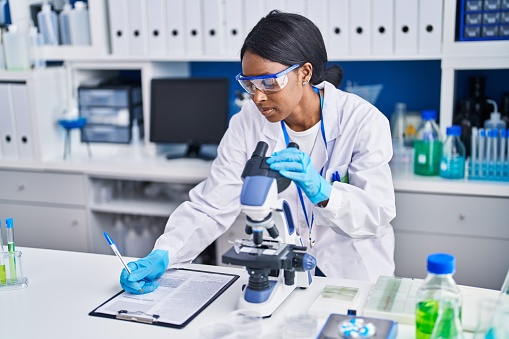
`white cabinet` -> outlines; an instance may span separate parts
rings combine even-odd
[[[73,174],[39,172],[31,171],[18,171],[0,170],[0,215],[2,222],[7,218],[14,218],[15,241],[18,246],[24,246],[76,251],[88,251],[87,220],[86,214],[84,179],[83,175]]]
[[[424,278],[426,274],[426,258],[430,253],[439,252],[452,253],[456,258],[456,267],[455,280],[460,284],[495,289],[500,289],[509,267],[509,230],[508,217],[509,197],[494,197],[429,193],[400,192],[396,191],[396,198],[397,215],[392,224],[394,228],[396,241],[395,248],[396,276]]]

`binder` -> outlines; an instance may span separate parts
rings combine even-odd
[[[371,16],[372,11],[371,0],[356,0],[354,1],[350,1],[350,38],[351,54],[356,55],[366,55],[371,54],[372,39],[371,34],[372,30],[371,25],[372,21]]]
[[[185,54],[185,40],[186,34],[184,18],[185,14],[185,7],[184,0],[166,0],[166,16],[167,28],[168,50],[168,54],[175,55],[180,55]]]
[[[10,84],[4,83],[0,83],[0,106],[0,142],[2,157],[5,159],[17,159],[18,157],[15,128],[14,113],[13,114],[11,91]]]
[[[31,124],[29,102],[28,93],[26,84],[15,84],[10,84],[11,94],[12,111],[16,128],[16,140],[18,155],[18,159],[34,159],[33,138],[31,130]]]
[[[128,6],[129,38],[129,54],[134,55],[142,55],[146,54],[147,50],[148,41],[147,32],[147,25],[145,19],[145,8],[143,0],[128,0]]]
[[[422,1],[419,1],[419,17],[418,24],[419,22],[418,35],[418,50],[419,54],[437,54],[441,53],[441,47],[442,43],[441,39],[442,35],[443,9],[443,0],[430,0]]]
[[[385,55],[394,53],[394,0],[372,0],[373,19],[372,20],[372,53],[375,55]]]
[[[286,12],[285,0],[264,0],[264,11],[265,15],[269,13],[272,10],[278,10],[284,12]]]
[[[225,0],[225,47],[226,53],[230,56],[236,56],[240,55],[240,50],[242,46],[245,35],[244,31],[243,18],[243,2],[238,0]]]
[[[287,12],[292,13],[300,14],[301,15],[306,16],[306,13],[305,0],[285,0],[285,4],[284,5],[286,9]]]
[[[264,7],[262,1],[245,0],[243,1],[244,19],[245,26],[244,31],[246,36],[258,22],[260,19],[266,15]]]
[[[417,40],[418,0],[395,0],[395,28],[394,26],[395,34],[395,54],[417,54]]]
[[[129,30],[127,12],[127,6],[126,0],[108,0],[109,26],[110,24],[110,37],[112,49],[112,54],[119,55],[129,55]]]
[[[203,45],[202,12],[201,4],[201,0],[185,0],[185,18],[186,32],[187,54],[192,55],[201,55],[204,49]]]
[[[323,37],[326,46],[328,45],[327,24],[327,0],[306,0],[306,6],[307,16],[319,29]]]
[[[148,53],[152,55],[162,55],[166,53],[167,49],[166,45],[168,40],[167,37],[166,16],[166,7],[165,0],[145,0],[144,6],[146,10],[147,34],[148,38]]]
[[[349,0],[328,0],[328,7],[327,11],[328,15],[328,43],[327,50],[329,55],[336,56],[346,55],[350,54],[349,10]]]
[[[202,0],[201,6],[203,11],[207,15],[203,15],[203,28],[204,46],[205,54],[212,55],[219,55],[225,52],[225,37],[223,24],[224,20],[223,15],[223,0]]]
[[[163,282],[158,289],[158,294],[164,296],[153,300],[146,298],[142,310],[136,300],[137,296],[121,291],[89,313],[88,315],[137,322],[164,327],[183,328],[234,283],[240,277],[236,275],[216,272],[210,272],[188,269],[168,269],[158,280]],[[176,305],[183,302],[191,302],[187,307],[180,308],[178,312],[174,312],[175,308],[169,308],[165,305],[169,302]],[[191,300],[182,300],[182,295],[188,295]],[[167,299],[171,295],[175,298],[174,302]],[[200,291],[200,286],[208,286]]]

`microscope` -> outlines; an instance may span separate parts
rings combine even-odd
[[[291,180],[280,175],[278,171],[271,170],[266,162],[268,146],[265,142],[260,141],[251,157],[246,163],[242,176],[244,180],[240,198],[242,211],[246,214],[245,232],[250,235],[250,239],[235,239],[233,247],[222,256],[222,262],[226,264],[245,266],[249,275],[249,279],[238,304],[238,309],[252,309],[258,311],[264,317],[270,316],[284,301],[296,287],[307,288],[312,282],[310,271],[317,265],[314,257],[306,253],[306,249],[297,235],[289,204],[285,199],[278,199],[278,194],[286,189],[290,185]],[[299,147],[294,143],[290,143],[288,147]]]

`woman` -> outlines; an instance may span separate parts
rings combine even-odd
[[[204,249],[229,228],[240,212],[241,172],[259,141],[265,141],[273,154],[268,162],[272,168],[295,182],[279,195],[291,205],[297,230],[311,254],[315,256],[320,272],[329,277],[375,281],[379,275],[393,275],[394,234],[390,222],[395,216],[394,192],[388,163],[392,156],[390,129],[386,117],[373,106],[357,96],[338,90],[342,75],[339,66],[326,70],[327,56],[323,40],[319,30],[311,21],[299,15],[273,11],[259,21],[247,37],[241,50],[242,72],[236,78],[252,97],[233,118],[218,148],[218,156],[212,165],[209,177],[190,191],[190,201],[185,202],[169,217],[164,234],[157,240],[154,251],[145,258],[129,264],[133,273],[122,272],[121,285],[127,291],[138,294],[141,287],[146,294],[157,287],[156,278],[164,272],[169,264],[191,261]],[[286,148],[290,140],[300,145],[300,149]]]

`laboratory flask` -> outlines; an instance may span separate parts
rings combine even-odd
[[[460,179],[465,177],[465,147],[460,139],[461,133],[461,126],[454,125],[447,128],[446,133],[447,137],[443,145],[442,156],[440,166],[440,176],[444,178],[453,179]]]
[[[414,147],[415,151],[414,156],[414,173],[418,175],[423,175],[428,176],[439,175],[441,155],[442,151],[441,133],[435,121],[438,113],[434,110],[423,110],[421,113],[422,122],[417,132],[417,138],[414,142]]]
[[[453,275],[455,271],[455,260],[454,256],[443,253],[437,253],[428,256],[427,263],[427,268],[428,274],[416,294],[416,339],[428,339],[432,337],[445,339],[462,338],[461,318],[462,300],[461,292],[453,279]]]

